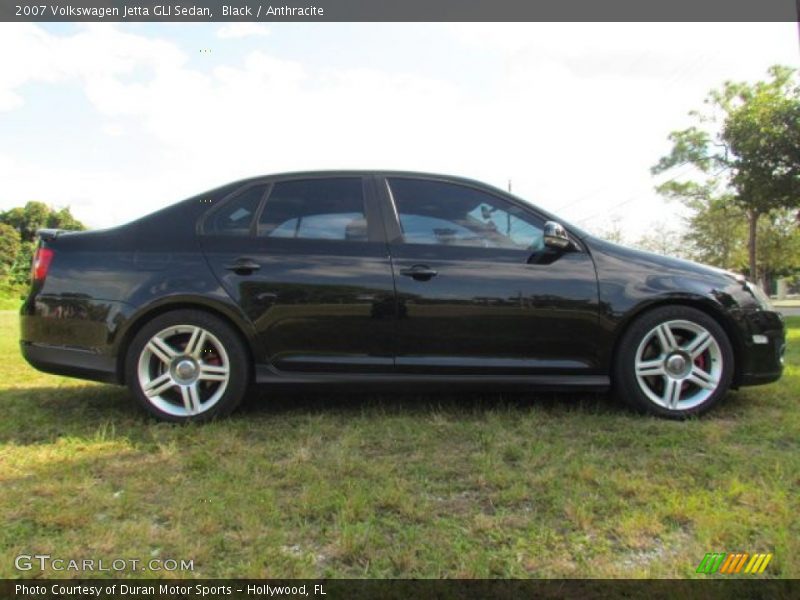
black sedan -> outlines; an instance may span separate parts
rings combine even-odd
[[[275,175],[236,182],[186,200],[111,230],[72,233],[43,229],[34,260],[31,291],[21,311],[21,349],[29,363],[42,371],[128,385],[139,404],[162,420],[204,420],[232,412],[253,384],[391,385],[513,387],[527,389],[612,390],[632,407],[667,417],[683,417],[709,410],[732,387],[769,383],[781,377],[785,341],[784,324],[759,288],[735,275],[720,270],[622,247],[596,238],[499,189],[461,178],[402,172],[321,172]]]

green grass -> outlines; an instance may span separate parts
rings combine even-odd
[[[792,319],[785,377],[776,384],[734,392],[709,416],[680,423],[633,415],[600,396],[331,396],[325,393],[257,399],[229,419],[204,426],[176,426],[154,422],[135,409],[125,389],[44,375],[29,368],[18,355],[16,314],[0,312],[0,519],[1,577],[35,576],[39,571],[15,572],[13,556],[41,553],[67,558],[193,558],[194,573],[134,572],[130,576],[267,577],[691,577],[706,551],[775,552],[765,576],[800,578],[800,318]]]
[[[0,311],[10,310],[17,311],[21,307],[23,295],[27,293],[27,288],[23,288],[18,286],[10,286],[6,284],[2,284],[0,287]]]

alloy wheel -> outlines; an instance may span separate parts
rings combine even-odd
[[[653,327],[643,338],[636,351],[634,368],[637,382],[642,392],[657,405],[671,411],[684,411],[698,406],[707,400],[718,388],[723,374],[723,355],[719,343],[708,329],[692,321],[684,320],[670,320]]]
[[[160,331],[151,337],[140,353],[137,368],[138,381],[147,401],[163,412],[176,417],[187,417],[201,414],[212,408],[223,396],[230,380],[230,361],[225,348],[218,338],[208,330],[198,326],[189,324],[171,326]]]

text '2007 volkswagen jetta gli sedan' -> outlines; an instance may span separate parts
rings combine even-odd
[[[633,407],[668,417],[683,417],[708,410],[732,387],[769,383],[781,376],[785,338],[783,320],[756,285],[721,270],[621,247],[594,237],[499,189],[461,178],[401,172],[322,172],[266,176],[233,183],[168,207],[129,224],[108,230],[72,233],[43,229],[32,269],[32,287],[21,313],[21,349],[28,362],[42,371],[128,385],[139,404],[157,417],[173,421],[204,420],[228,413],[238,405],[252,383],[452,385],[610,390]]]

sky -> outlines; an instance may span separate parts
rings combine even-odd
[[[475,178],[512,192],[592,232],[606,232],[613,224],[632,240],[657,226],[679,227],[682,208],[658,197],[653,187],[668,176],[652,177],[650,167],[669,150],[668,132],[693,124],[688,111],[701,108],[708,91],[728,80],[753,81],[764,78],[770,64],[800,65],[797,23],[585,23],[408,24],[376,23],[61,24],[5,23],[0,24],[0,195],[0,210],[37,200],[58,207],[69,206],[75,216],[92,228],[115,226],[182,199],[236,179],[284,171],[375,168],[435,172]]]

